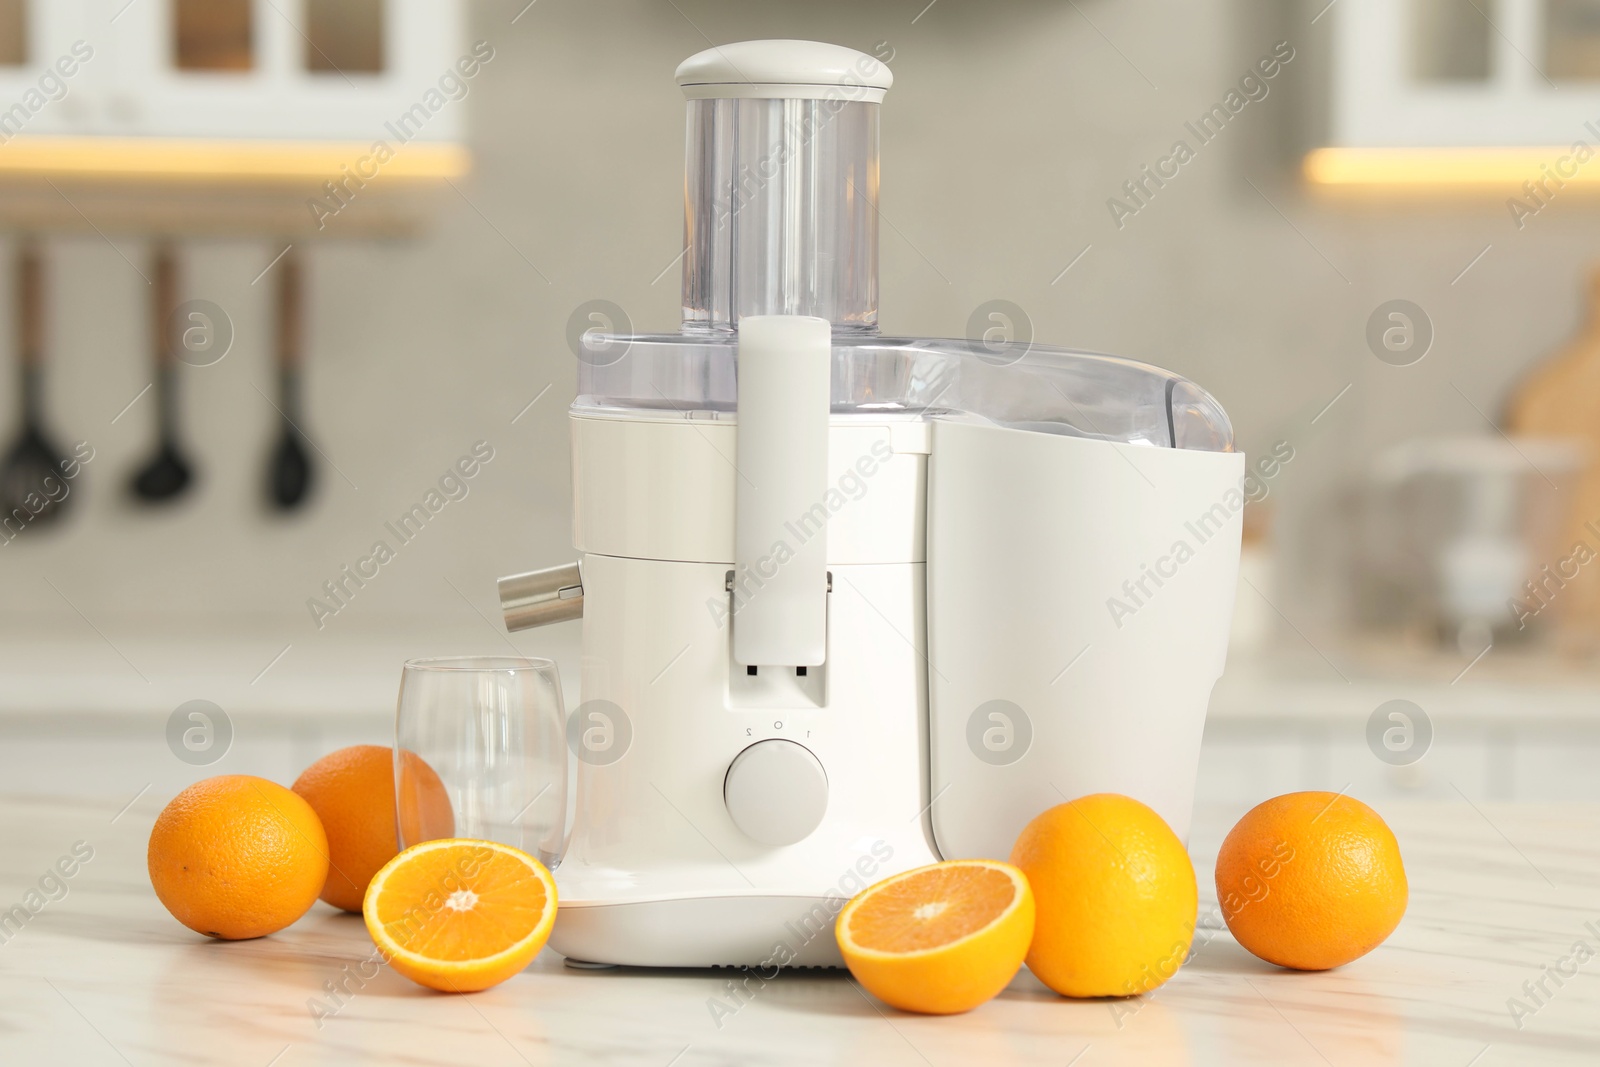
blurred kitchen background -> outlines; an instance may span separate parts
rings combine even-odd
[[[250,771],[284,780],[337,744],[388,739],[400,662],[408,656],[507,651],[556,655],[576,682],[577,627],[507,635],[499,622],[495,577],[570,560],[567,406],[575,391],[574,312],[609,300],[636,329],[676,328],[685,107],[671,77],[678,61],[714,43],[769,37],[819,38],[878,55],[897,77],[883,110],[881,318],[885,333],[963,336],[1002,299],[1013,335],[1128,356],[1187,374],[1221,399],[1250,455],[1291,455],[1253,493],[1231,662],[1213,697],[1200,799],[1249,800],[1298,786],[1457,799],[1600,798],[1599,568],[1574,546],[1600,550],[1591,445],[1600,434],[1600,159],[1600,0],[1006,0],[746,0],[0,0],[0,293],[0,409],[6,449],[19,440],[27,248],[37,264],[42,385],[35,410],[53,448],[86,457],[57,513],[0,533],[0,772],[6,788],[131,796],[145,785],[170,792],[202,773],[168,752],[168,719],[192,699],[221,707],[233,739],[209,772]],[[152,366],[165,246],[178,335],[199,338],[167,376],[177,447],[194,478],[168,500],[139,500],[128,482],[157,459],[162,376]],[[282,299],[300,328],[297,428],[310,490],[283,509],[269,495],[285,436],[278,344]],[[388,528],[433,491],[444,501],[408,540]],[[342,578],[382,539],[395,553],[358,587]],[[144,495],[175,486],[166,455]],[[478,447],[475,476],[440,481]]]

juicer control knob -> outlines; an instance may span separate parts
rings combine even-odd
[[[728,768],[724,785],[725,802],[731,817],[740,830],[755,841],[772,846],[790,845],[805,839],[820,825],[827,807],[828,781],[822,765],[806,747],[788,740],[770,739],[751,745],[737,755]]]

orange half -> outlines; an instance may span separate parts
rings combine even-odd
[[[362,905],[367,929],[387,962],[401,974],[424,986],[447,992],[469,992],[489,988],[522,971],[546,943],[557,913],[557,889],[551,874],[538,860],[515,848],[487,840],[443,839],[425,842],[399,853],[373,876]]]
[[[850,900],[836,920],[836,937],[848,968],[867,990],[885,1002],[903,1010],[933,1014],[950,1014],[971,1010],[995,996],[1016,974],[1028,952],[1035,920],[1035,901],[1024,872],[1010,864],[991,860],[955,860],[918,868],[876,883]]]

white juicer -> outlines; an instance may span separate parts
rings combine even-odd
[[[1223,665],[1237,573],[1245,466],[1224,411],[1193,382],[1141,363],[1013,341],[887,338],[877,334],[878,111],[892,74],[873,57],[811,41],[758,41],[717,47],[684,61],[676,76],[689,101],[682,329],[670,335],[587,334],[572,422],[575,564],[501,580],[509,628],[583,616],[582,702],[568,721],[578,771],[573,831],[557,876],[562,904],[551,944],[575,961],[654,966],[838,966],[832,919],[846,898],[881,877],[943,858],[1006,857],[1019,830],[1037,813],[1076,796],[1110,790],[1140,798],[1186,836],[1206,705]]]

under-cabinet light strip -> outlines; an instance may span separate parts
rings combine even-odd
[[[1380,190],[1410,188],[1521,189],[1525,182],[1537,187],[1546,182],[1552,190],[1568,185],[1600,187],[1600,151],[1585,145],[1585,151],[1575,152],[1573,147],[1325,147],[1311,151],[1303,161],[1303,175],[1312,185]]]
[[[380,174],[386,179],[437,180],[461,177],[470,169],[470,154],[459,143],[412,141],[385,149],[387,158],[381,158],[371,142],[230,140],[178,138],[14,136],[0,144],[0,174],[82,178],[215,181],[281,181],[307,179],[338,182],[350,173],[369,181]]]

